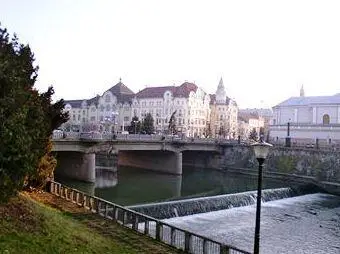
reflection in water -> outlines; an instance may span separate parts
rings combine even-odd
[[[124,205],[135,204],[160,200],[164,200],[170,198],[181,197],[181,187],[182,177],[174,175],[161,174],[147,170],[125,167],[119,167],[117,176],[118,178],[118,183],[116,186],[108,188],[96,188],[95,193],[98,196],[113,202]]]
[[[95,195],[104,199],[123,205],[132,205],[146,203],[166,201],[198,197],[241,192],[247,191],[256,190],[257,182],[256,177],[235,175],[227,174],[223,172],[210,169],[205,169],[183,168],[183,175],[179,176],[159,173],[143,169],[119,166],[118,172],[109,171],[97,168],[96,173],[96,181],[95,185],[66,179],[61,179],[57,178],[56,180],[71,186]],[[264,188],[272,188],[289,187],[287,183],[271,179],[264,179]]]
[[[96,168],[96,175],[95,188],[104,188],[113,187],[117,185],[118,181],[117,172],[115,171],[108,170],[101,168]]]

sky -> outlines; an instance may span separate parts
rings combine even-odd
[[[55,99],[87,99],[104,92],[122,79],[122,82],[135,92],[147,87],[157,86],[180,85],[186,81],[193,82],[209,94],[215,93],[219,81],[222,76],[228,97],[235,99],[240,108],[259,108],[272,107],[292,96],[298,96],[301,85],[303,84],[306,96],[332,95],[340,92],[340,1],[314,0],[257,1],[197,0],[123,0],[119,1],[109,0],[0,0],[0,21],[2,27],[6,27],[11,34],[16,33],[22,43],[29,44],[35,54],[36,62],[39,67],[39,77],[35,87],[44,92],[51,84],[55,89]]]

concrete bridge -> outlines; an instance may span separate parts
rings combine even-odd
[[[224,147],[234,145],[234,143],[224,141],[220,141],[205,139],[180,139],[176,137],[168,137],[144,135],[123,135],[112,137],[106,137],[101,135],[93,134],[94,135],[82,136],[62,137],[58,136],[53,138],[53,151],[56,152],[58,161],[57,169],[57,173],[76,179],[89,182],[95,182],[95,158],[96,154],[101,153],[114,154],[118,156],[118,165],[130,166],[154,170],[160,172],[178,175],[182,175],[183,152],[187,157],[193,161],[202,159],[202,153],[209,153],[210,155],[223,154]]]

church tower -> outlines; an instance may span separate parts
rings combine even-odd
[[[302,85],[300,89],[300,97],[304,97],[305,95],[303,84]]]
[[[226,93],[222,78],[221,76],[221,78],[215,94],[216,96],[216,102],[219,103],[225,103],[226,101]]]

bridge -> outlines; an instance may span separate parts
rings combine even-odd
[[[118,156],[118,165],[130,166],[148,169],[160,172],[178,175],[182,175],[183,154],[185,151],[186,157],[193,162],[203,160],[203,154],[208,154],[212,156],[223,153],[224,146],[233,146],[235,142],[210,139],[195,139],[179,138],[174,136],[146,135],[118,135],[94,133],[65,133],[63,134],[53,135],[53,152],[56,152],[58,162],[57,169],[57,173],[76,179],[89,182],[95,182],[95,156],[99,153],[114,154]]]

